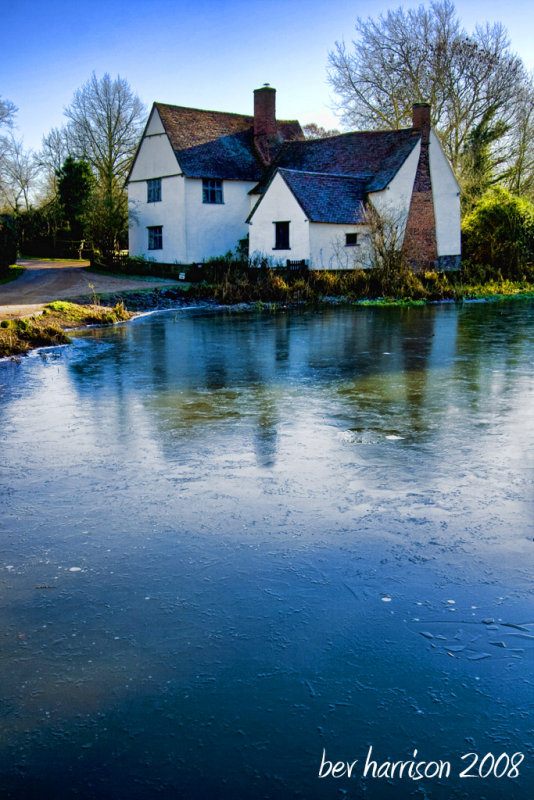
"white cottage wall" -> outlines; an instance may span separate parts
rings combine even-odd
[[[129,177],[129,183],[139,180],[145,180],[163,177],[179,175],[182,171],[165,131],[160,132],[159,128],[162,124],[156,109],[152,115],[145,134],[138,149],[133,167]],[[152,129],[154,133],[147,133]]]
[[[431,130],[430,136],[429,159],[434,202],[434,209],[436,224],[437,247],[439,256],[459,255],[461,251],[460,189],[452,169],[435,132]]]
[[[186,179],[185,196],[187,240],[187,256],[186,263],[201,262],[209,258],[220,256],[236,248],[240,239],[246,237],[249,228],[245,221],[249,213],[250,203],[248,192],[255,186],[255,182],[235,181],[223,181],[223,204],[203,203],[203,185],[201,179]]]
[[[150,118],[145,131],[145,136],[149,136],[153,134],[166,133],[158,111],[156,108],[153,108]]]
[[[162,125],[157,109],[153,109],[143,140],[142,138],[128,182],[129,229],[129,250],[131,256],[141,256],[165,263],[185,263],[186,253],[185,210],[185,197],[184,178],[171,145]],[[163,250],[148,250],[148,230],[149,226],[162,226]],[[161,202],[147,203],[147,180],[161,178]]]
[[[269,257],[274,261],[299,260],[310,260],[310,238],[309,223],[305,214],[280,174],[276,174],[259,203],[251,219],[249,226],[249,252],[251,256],[258,254]],[[290,249],[286,250],[274,249],[275,241],[275,221],[289,221],[289,237]]]
[[[366,227],[361,225],[348,225],[325,223],[310,223],[309,227],[310,243],[310,259],[309,268],[315,270],[339,270],[359,268],[365,268],[369,266],[368,249],[366,234]],[[351,246],[346,246],[346,233],[358,233],[358,244]]]
[[[129,222],[129,243],[130,255],[143,257],[164,263],[186,263],[185,197],[184,176],[178,176],[170,178],[163,178],[161,187],[162,201],[153,203],[147,203],[147,181],[136,181],[128,185]],[[162,226],[163,248],[158,250],[148,250],[148,230],[149,226]]]
[[[388,217],[398,222],[401,232],[401,237],[403,238],[411,200],[421,147],[419,141],[408,157],[385,189],[378,192],[369,193],[369,198],[378,213],[385,217]]]

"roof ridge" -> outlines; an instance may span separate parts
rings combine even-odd
[[[365,131],[347,131],[331,136],[312,138],[297,141],[307,144],[335,140],[343,137],[356,136],[373,136],[379,134],[394,134],[411,132],[420,133],[412,127],[406,127],[408,128],[394,129],[364,130]],[[286,142],[286,144],[293,144],[293,142]]]
[[[194,107],[182,106],[158,101],[154,101],[154,106],[163,106],[167,108],[199,112],[202,113],[236,117],[243,119],[250,120],[252,123],[254,119],[254,114],[244,114],[236,112],[231,112],[208,109],[202,109]],[[300,122],[296,119],[278,119],[277,117],[276,122],[286,124]]]
[[[164,106],[171,109],[175,109],[199,112],[202,113],[215,114],[249,119],[254,120],[252,115],[243,114],[235,112],[228,112],[209,109],[202,109],[194,107],[183,106],[155,101],[153,106]]]
[[[309,170],[297,169],[285,167],[277,167],[278,171],[302,174],[314,175],[326,177],[337,177],[345,179],[358,180],[363,182],[375,176],[370,173],[362,173],[361,175],[357,175],[344,173],[322,172]]]

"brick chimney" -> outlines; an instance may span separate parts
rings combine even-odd
[[[429,103],[415,103],[412,107],[412,123],[413,129],[421,132],[422,136],[422,142],[426,144],[429,142],[429,138],[431,123],[430,113],[431,107]]]
[[[273,140],[278,140],[278,133],[276,121],[276,90],[268,84],[264,84],[261,88],[254,90],[254,139],[256,147],[261,157],[265,164],[269,164],[272,159],[270,148],[270,144],[274,144]]]
[[[416,171],[403,245],[403,249],[413,270],[420,271],[435,269],[438,262],[436,227],[432,182],[430,168],[430,105],[426,103],[418,103],[413,105],[413,129],[421,134],[421,143],[419,159]]]
[[[276,90],[268,84],[264,84],[261,88],[254,90],[254,136],[277,136],[276,117]]]

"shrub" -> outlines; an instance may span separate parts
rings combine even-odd
[[[465,219],[462,228],[462,244],[463,252],[472,272],[479,269],[480,273],[476,276],[479,281],[491,279],[505,278],[520,279],[532,275],[534,256],[534,205],[525,199],[513,195],[502,187],[496,187],[485,193]],[[475,278],[473,273],[470,278]]]
[[[16,263],[17,253],[17,240],[18,234],[16,221],[13,216],[6,214],[0,214],[0,276],[7,274],[10,265]]]

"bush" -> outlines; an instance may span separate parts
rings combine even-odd
[[[18,234],[16,221],[11,215],[5,214],[0,214],[0,276],[5,276],[8,272],[9,266],[16,262],[17,254],[17,240]]]
[[[465,219],[462,228],[462,249],[471,271],[470,280],[476,279],[480,282],[500,278],[525,279],[532,276],[534,257],[534,205],[525,199],[513,195],[502,187],[496,187],[485,193]],[[475,276],[476,270],[481,271]]]

